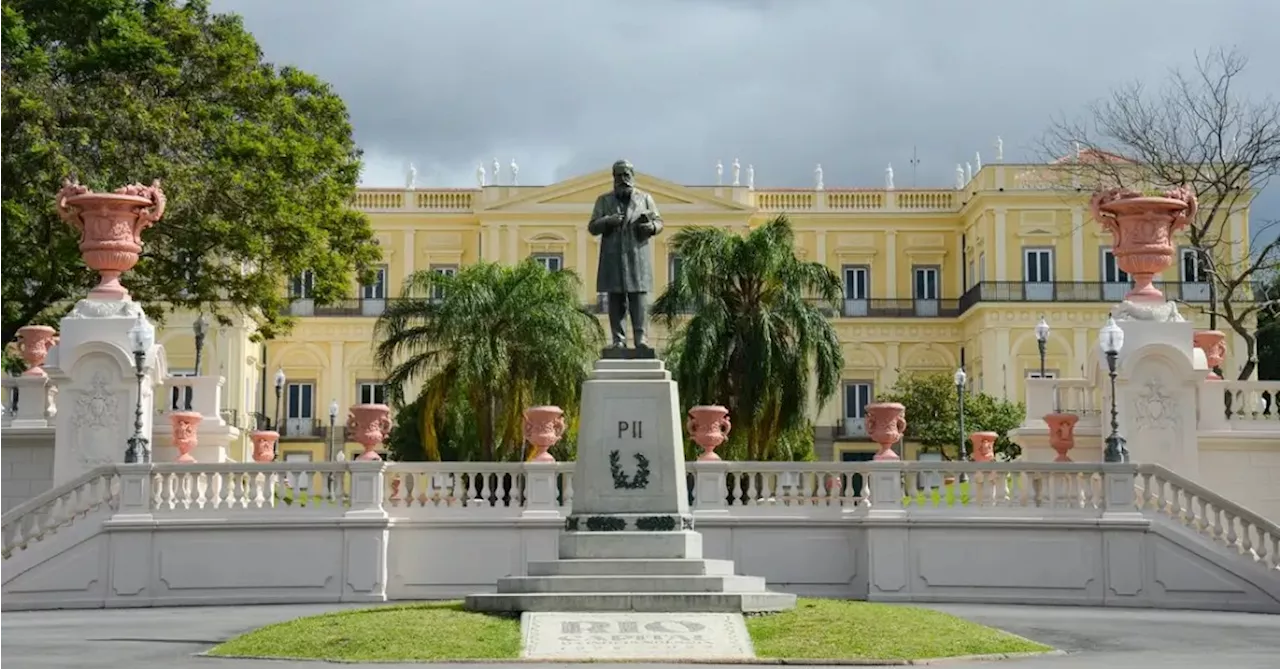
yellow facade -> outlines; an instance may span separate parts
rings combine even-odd
[[[754,189],[743,186],[684,186],[641,173],[637,185],[654,196],[668,229],[656,239],[654,277],[660,287],[668,281],[671,266],[666,244],[681,226],[717,226],[743,232],[781,213],[789,216],[797,232],[798,255],[825,263],[846,280],[846,306],[832,318],[845,348],[847,389],[815,415],[819,458],[834,459],[874,451],[860,434],[861,401],[889,389],[903,372],[953,372],[964,363],[972,389],[1020,401],[1024,378],[1040,369],[1034,326],[1042,315],[1052,326],[1044,365],[1050,374],[1078,378],[1097,368],[1096,335],[1110,308],[1128,289],[1106,258],[1112,240],[1087,213],[1088,191],[1048,187],[1024,176],[1044,166],[998,164],[984,166],[963,189]],[[512,263],[533,255],[582,275],[586,301],[593,302],[598,245],[585,228],[595,197],[611,187],[610,171],[603,170],[548,186],[489,186],[471,189],[361,189],[354,205],[368,214],[384,256],[385,277],[381,286],[352,286],[352,299],[337,305],[316,305],[307,300],[302,282],[291,282],[302,293],[292,306],[299,322],[290,336],[261,345],[248,343],[245,328],[230,328],[215,358],[228,378],[225,405],[244,415],[280,412],[286,427],[280,451],[318,460],[330,457],[326,441],[331,400],[339,406],[339,424],[349,406],[371,398],[380,375],[372,360],[373,324],[386,299],[396,299],[402,281],[415,270],[454,268],[483,259]],[[1161,277],[1165,292],[1193,303],[1208,291],[1180,260]],[[173,322],[163,336],[174,370],[190,366],[190,325]],[[1232,213],[1226,224],[1234,253],[1242,253],[1248,230],[1247,209]],[[289,379],[278,409],[270,379],[279,367]],[[1186,317],[1203,322],[1193,308]]]

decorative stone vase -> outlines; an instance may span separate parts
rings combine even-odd
[[[1050,413],[1043,417],[1048,426],[1050,447],[1058,453],[1053,462],[1073,462],[1066,454],[1074,447],[1074,429],[1079,419],[1078,415],[1066,413]]]
[[[704,451],[696,460],[700,461],[718,461],[722,459],[713,451],[727,440],[732,427],[727,408],[717,405],[699,405],[691,408],[688,413],[686,428],[694,442]]]
[[[865,426],[873,441],[881,447],[872,459],[879,461],[893,461],[901,459],[891,448],[901,439],[907,426],[904,415],[906,410],[903,404],[888,402],[871,403],[866,406]]]
[[[374,451],[384,440],[391,430],[392,424],[389,417],[390,409],[386,404],[359,404],[351,407],[346,427],[353,440],[360,444],[364,448],[364,452],[355,459],[366,461],[381,461],[381,456]]]
[[[1117,188],[1095,192],[1089,205],[1093,216],[1113,237],[1113,251],[1118,266],[1132,277],[1135,286],[1126,296],[1126,300],[1136,302],[1164,302],[1164,295],[1152,285],[1154,276],[1170,266],[1174,256],[1173,234],[1196,217],[1197,199],[1190,189],[1180,187],[1166,191],[1162,197],[1144,196],[1141,192],[1129,189]]]
[[[280,435],[278,432],[271,430],[258,430],[250,433],[250,439],[253,446],[253,459],[257,462],[270,462],[274,460],[275,451],[275,447]]]
[[[1220,367],[1226,356],[1225,340],[1227,336],[1223,332],[1212,330],[1194,331],[1193,338],[1194,346],[1202,350],[1205,354],[1208,365],[1210,369],[1206,377],[1207,380],[1223,380],[1213,369]]]
[[[534,446],[536,452],[531,461],[536,462],[555,462],[555,458],[548,453],[548,449],[559,441],[563,436],[567,428],[563,410],[556,406],[533,406],[524,411],[523,435],[525,440]]]
[[[995,460],[994,446],[999,437],[998,433],[990,431],[978,431],[971,434],[970,438],[972,446],[972,459],[976,462],[991,462]]]
[[[23,326],[17,330],[17,346],[19,354],[29,368],[22,374],[26,376],[48,376],[42,367],[51,347],[57,344],[58,340],[55,329],[48,326]]]
[[[195,463],[196,459],[190,454],[198,444],[197,429],[203,418],[202,413],[191,411],[174,411],[169,414],[172,431],[172,440],[179,453],[176,463]]]
[[[91,300],[129,300],[128,292],[120,283],[119,276],[135,266],[142,248],[141,232],[163,217],[166,201],[158,179],[148,187],[137,183],[119,188],[113,193],[96,193],[68,179],[55,197],[58,215],[80,233],[79,247],[85,264],[100,274],[100,282],[88,295]]]

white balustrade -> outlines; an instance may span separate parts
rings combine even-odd
[[[1206,391],[1221,388],[1222,394],[1222,402],[1221,409],[1231,429],[1260,430],[1275,430],[1280,432],[1280,410],[1276,405],[1280,395],[1280,381],[1232,381],[1206,382]],[[1213,410],[1216,405],[1209,404],[1208,409]]]
[[[99,511],[117,509],[119,497],[119,478],[113,466],[97,468],[23,503],[4,515],[0,534],[3,538],[2,555],[5,560],[54,534]]]
[[[265,463],[223,463],[184,465],[166,463],[153,465],[151,480],[151,512],[159,516],[172,515],[206,515],[213,512],[269,511],[277,513],[309,514],[342,513],[351,507],[350,493],[352,486],[349,462],[269,462]]]
[[[384,484],[383,504],[393,516],[407,515],[412,516],[462,510],[470,514],[479,513],[497,515],[519,516],[527,505],[566,510],[571,506],[573,463],[557,463],[551,468],[555,483],[552,499],[540,500],[534,498],[535,490],[528,485],[530,472],[546,466],[495,462],[408,462],[387,465]]]
[[[825,507],[852,510],[869,504],[870,462],[817,463],[811,462],[721,462],[688,462],[688,468],[694,475],[693,506],[694,510],[727,508],[731,511],[749,510],[753,512],[782,509],[795,510],[802,507]]]

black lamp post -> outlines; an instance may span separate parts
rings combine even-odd
[[[1129,461],[1129,456],[1124,439],[1119,432],[1116,390],[1117,360],[1123,345],[1124,331],[1115,323],[1114,318],[1109,317],[1107,323],[1099,332],[1099,346],[1107,361],[1110,383],[1111,432],[1105,441],[1104,462],[1113,463],[1124,463]]]
[[[1050,331],[1050,326],[1042,315],[1035,328],[1035,334],[1038,346],[1040,367],[1040,378],[1045,378],[1046,372],[1045,366],[1047,342]]]
[[[328,449],[329,451],[328,458],[331,462],[334,458],[336,432],[336,421],[339,411],[339,407],[336,398],[331,401],[329,408],[329,440]]]
[[[958,368],[954,376],[954,381],[957,392],[958,403],[959,447],[959,455],[962,462],[967,460],[967,448],[965,436],[964,417],[964,392],[967,376],[963,368]],[[967,481],[967,473],[961,472],[959,479],[962,482]]]
[[[200,313],[198,317],[193,323],[193,330],[195,346],[195,374],[198,376],[202,374],[202,351],[205,339],[208,329],[208,325],[203,313]]]
[[[282,395],[287,378],[282,368],[278,368],[274,378],[275,397],[276,401],[274,420],[274,429],[283,434],[281,419]]]
[[[143,419],[142,398],[143,384],[148,362],[148,353],[154,345],[155,337],[154,326],[146,319],[145,314],[140,314],[128,333],[134,356],[137,391],[135,411],[134,433],[127,442],[128,446],[125,455],[125,463],[144,463],[152,461],[149,439],[143,435]]]

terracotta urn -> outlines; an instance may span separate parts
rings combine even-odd
[[[1044,416],[1044,420],[1048,424],[1050,445],[1057,454],[1053,462],[1073,462],[1066,454],[1074,447],[1074,429],[1079,419],[1078,415],[1066,413],[1051,413]]]
[[[713,451],[727,440],[732,427],[727,408],[717,405],[702,405],[692,407],[688,412],[688,418],[686,422],[686,428],[694,442],[704,451],[696,460],[700,461],[718,461],[722,459]]]
[[[190,454],[198,444],[197,430],[204,417],[199,412],[189,411],[174,411],[169,413],[169,417],[172,429],[172,442],[179,452],[176,462],[181,463],[193,463],[197,460]]]
[[[524,411],[523,435],[525,440],[534,446],[535,454],[531,460],[533,462],[555,462],[555,458],[548,453],[548,449],[559,441],[563,436],[567,428],[564,412],[560,407],[547,405],[531,407]]]
[[[276,444],[280,436],[278,432],[271,430],[258,430],[250,433],[250,439],[253,446],[253,459],[257,462],[270,462],[274,460]]]
[[[1153,277],[1172,265],[1174,256],[1174,233],[1196,217],[1197,199],[1189,188],[1179,187],[1164,192],[1163,196],[1144,196],[1141,192],[1123,188],[1096,191],[1089,205],[1093,216],[1113,237],[1113,251],[1118,266],[1132,277],[1135,286],[1126,296],[1126,300],[1137,302],[1163,302],[1165,297],[1152,285]]]
[[[55,329],[48,326],[23,326],[17,330],[17,346],[19,354],[29,368],[22,374],[26,376],[48,376],[42,367],[51,348],[59,342]]]
[[[57,194],[56,205],[59,216],[80,233],[79,249],[86,265],[100,274],[100,283],[89,292],[89,298],[99,300],[129,300],[128,292],[119,281],[120,275],[135,267],[142,249],[141,233],[163,217],[166,201],[158,179],[148,187],[136,183],[116,189],[114,193],[96,193],[73,181],[67,180]]]
[[[972,446],[972,459],[976,462],[991,462],[995,460],[994,447],[995,443],[999,437],[998,433],[990,431],[978,431],[970,434],[970,439]]]
[[[1212,330],[1194,331],[1193,338],[1194,346],[1202,350],[1205,354],[1208,365],[1210,369],[1206,377],[1207,380],[1222,380],[1220,376],[1212,370],[1220,367],[1226,357],[1226,349],[1225,344],[1226,336],[1223,332]]]
[[[383,458],[374,450],[381,445],[390,432],[392,425],[389,415],[391,410],[386,404],[359,404],[351,407],[346,427],[349,435],[364,448],[364,452],[356,458],[357,460],[372,461],[378,461]]]
[[[865,426],[873,441],[881,447],[872,459],[879,461],[891,461],[901,459],[891,448],[902,438],[907,426],[904,415],[905,407],[901,403],[881,402],[866,405]]]

